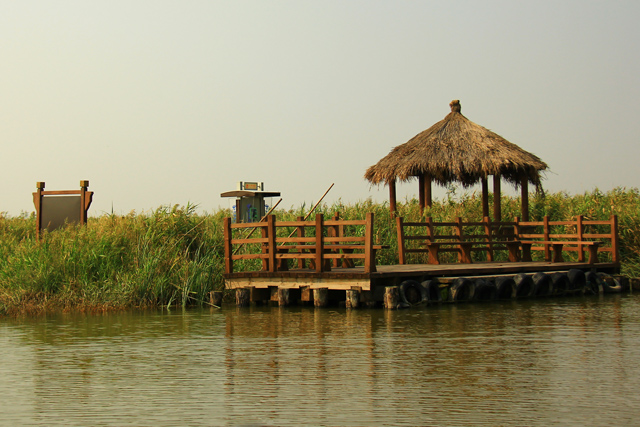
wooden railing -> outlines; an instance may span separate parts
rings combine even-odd
[[[483,252],[487,261],[496,260],[496,251],[507,251],[509,261],[531,261],[531,251],[544,251],[544,260],[559,262],[564,260],[563,252],[577,252],[577,261],[585,262],[585,250],[589,252],[589,263],[598,262],[598,253],[609,253],[611,262],[619,265],[617,219],[614,214],[609,220],[585,220],[582,216],[570,221],[550,221],[547,216],[541,221],[522,222],[517,218],[510,222],[494,222],[486,217],[480,222],[464,222],[459,218],[452,222],[436,222],[429,218],[423,222],[404,222],[402,217],[397,217],[397,227],[399,258],[399,264],[406,264],[408,254],[426,254],[428,263],[439,264],[438,254],[445,252],[453,252],[458,254],[458,262],[468,263],[473,261],[471,252]]]
[[[314,221],[305,221],[300,218],[296,221],[276,221],[275,215],[268,215],[265,221],[258,223],[232,223],[231,218],[224,218],[225,273],[230,274],[234,272],[234,263],[240,260],[258,259],[262,261],[262,271],[275,272],[289,270],[289,260],[293,260],[294,265],[298,268],[306,268],[307,264],[318,273],[329,271],[341,263],[343,267],[353,267],[356,260],[362,261],[365,273],[376,272],[375,251],[382,246],[373,244],[373,213],[368,213],[365,220],[340,220],[337,215],[332,220],[325,220],[323,214],[317,214]],[[344,230],[356,228],[358,233],[349,233]],[[258,230],[257,236],[253,237],[253,230]]]

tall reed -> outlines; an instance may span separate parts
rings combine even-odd
[[[105,310],[111,308],[207,305],[210,291],[223,289],[224,258],[222,220],[231,213],[226,208],[207,214],[197,214],[195,205],[181,206],[163,206],[149,213],[132,213],[123,216],[111,214],[89,219],[86,227],[70,226],[44,235],[40,241],[36,240],[34,215],[23,215],[16,217],[0,214],[0,314],[60,309]],[[582,214],[586,219],[608,219],[611,214],[618,214],[622,272],[630,276],[640,276],[640,194],[638,189],[617,188],[607,192],[595,190],[578,195],[570,195],[563,192],[535,196],[530,200],[531,220],[538,220],[547,215],[553,220],[570,219]],[[389,213],[388,204],[365,200],[352,203],[339,202],[320,205],[317,210],[328,218],[338,212],[341,219],[364,219],[367,211],[375,214],[375,243],[390,246],[378,253],[377,264],[393,264],[398,262],[395,219]],[[398,203],[398,214],[414,222],[430,215],[437,221],[447,221],[459,216],[466,220],[481,219],[481,198],[475,193],[456,194],[451,190],[444,199],[435,201],[432,207],[421,213],[417,201],[413,199]],[[507,220],[520,215],[520,200],[516,197],[503,197],[502,202],[503,219]],[[276,217],[282,220],[293,220],[308,213],[308,208],[303,205],[297,208],[277,210]],[[245,268],[256,268],[248,263]]]

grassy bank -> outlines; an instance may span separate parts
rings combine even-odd
[[[207,305],[210,291],[223,289],[224,254],[221,221],[229,213],[226,209],[207,215],[197,214],[193,206],[160,207],[149,214],[107,215],[90,219],[86,227],[72,227],[46,234],[40,243],[35,238],[35,218],[31,216],[11,217],[0,214],[0,314],[44,311],[50,309],[104,310],[118,308],[135,307]],[[561,220],[583,215],[588,219],[607,219],[612,214],[618,214],[623,274],[640,277],[640,194],[637,189],[618,189],[603,193],[597,190],[580,195],[557,193],[533,197],[530,203],[532,221],[547,215],[553,220]],[[349,204],[321,205],[317,211],[331,215],[338,210],[342,219],[362,219],[367,212],[375,212],[376,241],[391,247],[379,254],[378,264],[391,264],[397,262],[397,249],[395,223],[388,212],[388,205],[365,201]],[[481,219],[481,200],[477,194],[450,194],[442,200],[438,200],[427,214],[437,220],[449,220],[457,216],[467,219]],[[411,221],[421,218],[416,200],[399,204],[399,214]],[[503,218],[512,218],[519,215],[519,198],[506,198],[502,202]],[[303,206],[296,209],[276,211],[277,218],[285,220],[308,214],[308,207]]]

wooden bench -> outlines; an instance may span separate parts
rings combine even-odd
[[[562,241],[540,240],[529,240],[525,241],[521,241],[522,249],[522,261],[532,261],[531,252],[533,245],[544,245],[535,250],[545,250],[545,246],[551,246],[552,248],[553,255],[551,259],[552,262],[565,262],[562,254],[564,247],[569,246],[576,248],[573,250],[580,250],[584,246],[586,247],[589,253],[588,264],[594,264],[598,259],[598,249],[601,242],[595,241]]]

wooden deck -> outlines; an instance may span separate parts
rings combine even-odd
[[[598,263],[594,264],[573,262],[546,262],[487,262],[468,264],[437,264],[379,265],[376,272],[366,273],[363,267],[345,268],[334,268],[330,271],[320,273],[309,269],[295,269],[288,271],[271,272],[263,271],[239,272],[225,275],[226,287],[232,289],[249,287],[262,288],[275,287],[292,289],[308,287],[312,289],[325,288],[336,290],[345,290],[359,287],[364,291],[368,291],[378,286],[385,286],[396,285],[405,280],[412,279],[421,281],[435,278],[444,283],[458,277],[486,276],[491,277],[524,273],[567,271],[571,269],[592,270],[614,273],[618,266],[613,263]]]
[[[337,214],[329,221],[319,213],[313,221],[278,221],[270,214],[264,222],[249,224],[232,224],[228,217],[224,223],[225,259],[225,284],[227,289],[235,289],[237,305],[244,305],[252,301],[278,300],[280,305],[286,305],[292,300],[322,304],[329,298],[345,300],[347,306],[384,301],[385,306],[392,307],[397,305],[386,300],[396,289],[411,289],[423,296],[423,288],[437,286],[456,288],[455,279],[483,278],[474,281],[481,287],[488,282],[502,283],[521,273],[533,276],[537,273],[567,272],[573,269],[611,273],[617,273],[620,267],[618,251],[617,220],[615,216],[606,221],[588,221],[580,217],[570,221],[550,221],[547,217],[538,222],[493,222],[486,218],[478,222],[464,222],[460,217],[452,222],[434,222],[429,218],[424,222],[405,222],[399,217],[397,221],[399,265],[376,265],[376,250],[389,250],[388,246],[374,244],[374,213],[367,213],[364,220],[340,220]],[[535,280],[540,283],[550,279],[538,275]],[[534,279],[520,276],[511,282]],[[539,251],[532,260],[531,251]],[[558,281],[561,275],[555,274],[553,280]],[[536,286],[545,289],[544,283]],[[452,262],[457,254],[458,262]]]

